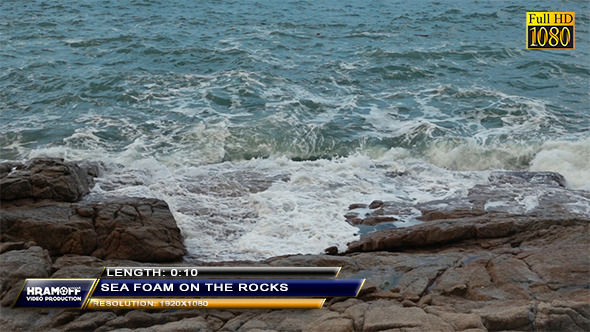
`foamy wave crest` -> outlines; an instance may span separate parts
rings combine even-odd
[[[535,156],[531,163],[530,171],[554,171],[563,174],[571,187],[577,189],[590,190],[590,137],[582,140],[573,142],[567,141],[549,141],[542,145],[539,152]]]
[[[424,151],[424,158],[428,161],[438,166],[454,170],[469,170],[474,171],[483,170],[504,169],[519,170],[526,169],[530,161],[534,156],[538,150],[538,146],[530,143],[499,143],[491,145],[485,145],[481,144],[474,139],[442,139],[435,142]]]
[[[491,145],[481,145],[475,139],[449,140],[439,140],[427,149],[424,153],[425,160],[437,166],[453,170],[471,171],[500,169],[509,170],[552,171],[562,174],[568,182],[571,188],[576,189],[590,190],[590,138],[584,138],[579,140],[567,141],[547,141],[543,143],[526,142],[518,143],[499,143]]]

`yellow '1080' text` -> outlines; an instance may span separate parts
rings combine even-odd
[[[554,26],[548,29],[542,26],[537,30],[538,27],[535,26],[528,29],[532,32],[532,38],[530,46],[534,47],[539,46],[544,47],[547,43],[551,46],[554,47],[560,44],[564,47],[568,45],[571,39],[571,34],[570,30],[566,27],[558,27]]]

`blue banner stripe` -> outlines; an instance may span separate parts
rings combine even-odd
[[[259,296],[302,297],[356,296],[365,279],[101,279],[91,297],[180,297],[184,296],[197,297],[203,296],[214,297],[255,297]]]

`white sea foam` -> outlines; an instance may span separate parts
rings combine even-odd
[[[528,195],[524,194],[522,195],[506,201],[487,201],[484,205],[484,210],[489,212],[496,211],[507,212],[513,214],[525,214],[529,213],[535,209],[539,204],[539,197],[535,195]]]
[[[511,206],[509,202],[505,201],[487,201],[484,206],[484,210],[488,211],[495,210],[496,210],[501,207]]]
[[[523,143],[498,143],[487,145],[483,145],[473,138],[464,138],[466,139],[446,140],[442,139],[429,146],[424,153],[426,159],[430,162],[441,167],[458,170],[480,170],[503,169],[519,169],[525,167],[530,159],[533,157],[538,149],[535,145]]]
[[[539,198],[536,196],[531,195],[527,195],[522,198],[520,202],[524,204],[525,209],[525,213],[531,212],[533,210],[539,205]]]
[[[573,142],[567,141],[549,141],[542,145],[539,152],[535,156],[531,163],[530,171],[553,171],[562,174],[566,179],[571,187],[577,189],[590,190],[590,139],[587,138],[582,140]]]
[[[195,161],[188,151],[177,153],[167,158],[145,157],[136,152],[146,141],[130,144],[127,151],[117,154],[102,150],[73,150],[63,147],[34,150],[29,156],[59,156],[68,159],[100,159],[109,163],[109,171],[98,180],[92,195],[109,194],[160,198],[167,201],[183,233],[190,257],[205,260],[261,259],[282,254],[306,253],[320,253],[327,247],[335,245],[344,250],[348,242],[358,239],[359,229],[348,224],[343,217],[350,203],[368,203],[376,199],[392,201],[406,207],[407,213],[396,216],[401,219],[395,225],[402,228],[419,222],[414,218],[420,213],[411,209],[415,203],[464,195],[470,187],[487,179],[487,173],[447,171],[410,157],[405,149],[391,149],[372,158],[365,154],[356,154],[342,158],[297,162],[284,157],[204,164]]]

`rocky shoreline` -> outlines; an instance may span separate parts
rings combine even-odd
[[[180,231],[165,202],[155,199],[123,197],[109,197],[97,200],[87,198],[94,179],[102,171],[99,164],[65,162],[58,159],[35,159],[25,163],[0,163],[1,214],[0,261],[0,326],[9,331],[129,331],[133,330],[150,331],[382,331],[585,331],[590,330],[590,192],[567,189],[562,175],[549,172],[494,172],[487,183],[475,186],[464,198],[418,204],[414,207],[421,211],[424,223],[406,228],[391,228],[371,233],[350,244],[345,254],[329,247],[326,255],[296,255],[276,257],[260,262],[223,262],[202,264],[221,266],[342,266],[341,278],[367,278],[358,298],[330,298],[321,310],[120,310],[98,311],[63,310],[14,310],[10,308],[25,278],[52,278],[97,277],[104,266],[132,266],[181,265],[186,251]],[[395,220],[396,206],[390,202],[375,201],[352,204],[345,218],[353,224],[374,225]]]

